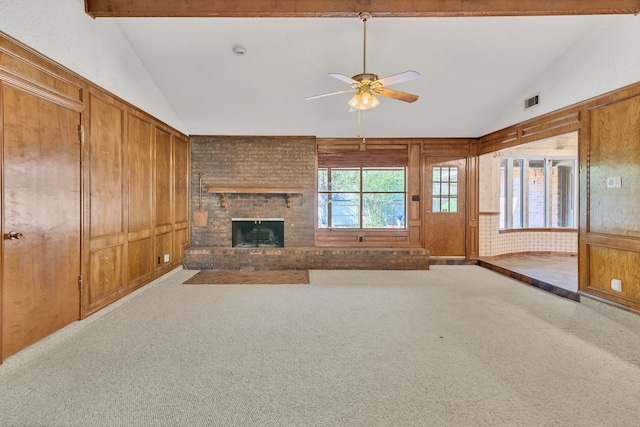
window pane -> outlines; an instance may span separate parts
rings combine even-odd
[[[441,201],[440,212],[445,212],[443,213],[449,212],[450,207],[449,204],[449,198],[447,197],[442,197]]]
[[[404,169],[363,169],[363,191],[372,192],[404,192]]]
[[[318,168],[318,228],[405,228],[406,194],[406,168],[400,167],[390,168]],[[361,183],[370,191],[361,191]]]
[[[328,194],[318,194],[318,228],[326,228],[329,226],[328,213]]]
[[[441,211],[441,201],[439,197],[437,198],[434,197],[433,199],[432,206],[432,212],[436,213]]]
[[[331,169],[331,190],[338,192],[349,192],[360,191],[360,169]]]
[[[506,171],[508,159],[503,159],[500,164],[500,207],[499,228],[507,228],[507,214],[506,216],[507,208],[506,204],[507,180],[507,175]]]
[[[521,189],[522,171],[522,160],[513,160],[512,177],[512,217],[513,219],[512,228],[519,228],[523,227],[522,220],[522,193]]]
[[[404,214],[405,198],[404,193],[388,193],[384,194],[378,193],[363,193],[363,227],[370,228],[404,227]]]
[[[360,227],[360,193],[340,193],[340,194],[331,194],[331,227],[340,228],[356,228]]]
[[[456,212],[458,211],[457,198],[450,198],[449,201],[449,212]]]
[[[440,182],[441,172],[439,167],[434,167],[433,170],[433,182]]]
[[[451,184],[450,185],[450,195],[453,196],[457,196],[458,194],[458,184],[453,183]]]
[[[450,168],[450,181],[453,182],[457,182],[458,180],[458,168],[456,167],[452,167],[454,168]]]
[[[440,195],[441,193],[441,184],[439,183],[435,183],[434,181],[433,186],[433,190],[432,195],[435,197]]]
[[[545,164],[544,160],[529,160],[528,165],[528,227],[539,228],[545,227],[545,214],[546,210],[545,197]]]
[[[450,180],[449,175],[450,177],[449,172],[450,168],[442,168],[442,172],[441,181],[443,182],[447,182]]]
[[[327,169],[322,168],[324,169],[318,169],[318,191],[327,191],[328,189],[328,173]]]
[[[442,184],[441,185],[441,194],[444,195],[449,195],[449,185],[448,183],[444,183]]]
[[[575,227],[574,214],[574,160],[553,160],[551,167],[551,220],[551,227]]]

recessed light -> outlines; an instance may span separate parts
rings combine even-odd
[[[232,46],[232,50],[235,54],[239,55],[243,55],[246,54],[246,47],[240,44],[237,44]]]

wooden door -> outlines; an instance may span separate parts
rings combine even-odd
[[[2,132],[3,166],[2,209],[3,217],[2,274],[2,359],[9,356],[79,318],[80,295],[78,282],[80,273],[80,148],[79,135],[80,116],[78,112],[3,84],[0,88],[1,109],[4,118]],[[22,233],[22,238],[8,240],[8,232]]]
[[[424,210],[425,248],[430,251],[430,256],[466,256],[466,200],[465,196],[466,164],[466,158],[440,157],[425,157],[424,162]]]

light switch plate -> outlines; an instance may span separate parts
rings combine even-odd
[[[621,186],[621,177],[619,176],[615,176],[617,177],[608,177],[607,180],[607,188],[620,188]]]

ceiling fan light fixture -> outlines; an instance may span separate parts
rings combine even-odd
[[[360,110],[365,110],[373,108],[380,104],[379,100],[369,91],[360,91],[353,96],[348,103],[349,106],[355,109]]]

